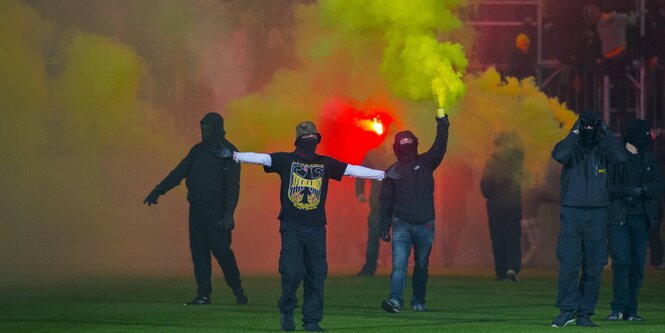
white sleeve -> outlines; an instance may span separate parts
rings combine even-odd
[[[270,167],[272,164],[271,156],[269,154],[265,154],[249,152],[234,152],[233,159],[235,162],[242,163],[258,164]]]
[[[381,170],[370,169],[366,167],[348,164],[345,170],[344,176],[349,176],[359,178],[363,178],[382,181],[385,177],[385,172]]]

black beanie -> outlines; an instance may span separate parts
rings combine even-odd
[[[634,146],[639,150],[643,150],[647,147],[651,140],[651,134],[650,130],[649,125],[646,121],[639,119],[633,119],[628,122],[624,136],[626,141]]]

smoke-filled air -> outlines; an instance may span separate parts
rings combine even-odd
[[[575,121],[575,114],[562,104],[540,92],[532,79],[503,78],[493,68],[471,71],[473,35],[457,16],[464,1],[418,0],[223,1],[201,0],[92,2],[88,1],[0,0],[0,147],[3,188],[0,200],[0,282],[42,281],[91,276],[191,276],[192,267],[188,239],[188,207],[184,182],[161,198],[157,206],[149,207],[141,202],[201,138],[198,121],[209,111],[223,115],[227,139],[242,151],[264,152],[293,151],[296,123],[311,119],[323,136],[317,152],[359,165],[368,149],[390,146],[397,131],[408,129],[418,135],[420,153],[429,148],[434,137],[436,109],[443,108],[451,119],[448,153],[435,174],[436,232],[430,266],[492,267],[492,258],[484,201],[478,187],[484,164],[494,150],[495,134],[514,131],[522,142],[525,158],[522,184],[526,188],[549,188],[556,172],[550,163],[550,152]],[[243,165],[233,245],[242,274],[276,274],[279,251],[279,177],[253,165]],[[328,260],[332,274],[346,274],[363,266],[369,207],[357,200],[353,178],[331,183],[326,209],[328,216]],[[390,247],[382,243],[378,269],[390,270]],[[550,203],[539,210],[544,219],[555,222]],[[553,265],[552,253],[542,253],[541,265]]]

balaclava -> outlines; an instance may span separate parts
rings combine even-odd
[[[312,122],[306,121],[297,125],[296,130],[296,139],[295,144],[296,148],[295,153],[307,160],[314,160],[316,153],[316,149],[318,145],[321,140],[321,136]],[[316,137],[303,138],[301,137],[309,134],[316,134]]]
[[[597,144],[599,140],[599,131],[600,120],[597,115],[593,112],[589,111],[584,111],[579,115],[580,122],[579,133],[582,144],[589,147]],[[592,128],[585,128],[590,126]]]
[[[417,155],[418,141],[417,137],[410,131],[401,131],[396,134],[393,146],[393,150],[395,154],[399,161],[409,161],[415,159]]]
[[[211,145],[215,143],[219,142],[223,140],[225,134],[224,127],[223,128],[224,122],[223,117],[219,114],[215,112],[210,112],[205,115],[200,122],[201,128],[201,132],[202,142],[207,145]]]
[[[640,152],[647,148],[651,140],[651,133],[649,128],[649,124],[645,121],[640,119],[633,119],[628,122],[624,136],[625,141],[636,147]]]

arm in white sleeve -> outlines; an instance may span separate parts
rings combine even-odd
[[[383,170],[379,170],[371,169],[366,167],[348,164],[345,170],[344,176],[349,176],[359,178],[363,178],[381,181],[385,178],[385,173]]]
[[[272,165],[272,160],[269,154],[256,153],[250,152],[234,152],[233,156],[233,160],[238,163],[243,163],[258,164],[263,165],[269,167]]]

